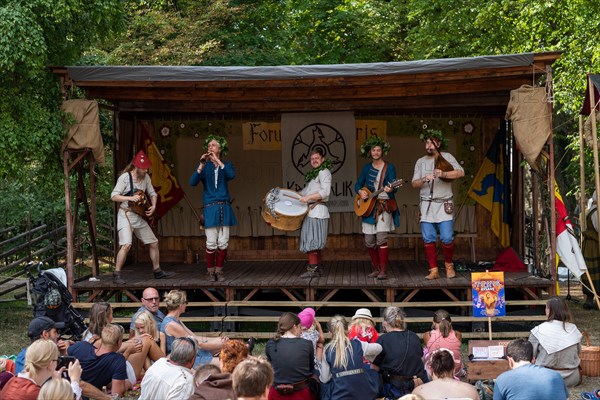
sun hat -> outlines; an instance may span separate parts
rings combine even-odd
[[[301,326],[307,329],[311,327],[314,321],[315,315],[315,311],[313,308],[307,307],[298,314],[298,318],[299,317],[301,322]]]
[[[148,169],[152,167],[152,164],[150,160],[146,155],[143,150],[140,150],[136,155],[132,163],[133,166],[139,169]]]
[[[352,320],[359,318],[365,318],[371,320],[373,323],[374,321],[372,315],[369,309],[365,308],[361,308],[356,311],[354,317],[353,315]]]

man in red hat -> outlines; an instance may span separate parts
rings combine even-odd
[[[151,204],[145,213],[148,218],[154,213],[158,197],[152,185],[148,170],[153,164],[141,149],[136,155],[133,161],[128,165],[120,176],[111,194],[111,200],[120,203],[117,220],[117,227],[120,247],[116,257],[115,270],[113,274],[113,282],[121,285],[126,283],[122,276],[121,271],[128,253],[132,245],[132,232],[141,241],[149,247],[149,255],[153,265],[154,278],[159,279],[171,277],[174,273],[161,270],[160,265],[158,240],[143,216],[133,212],[129,206],[129,202],[140,202],[147,193],[151,200]]]

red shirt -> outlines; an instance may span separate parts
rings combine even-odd
[[[375,328],[370,326],[366,327],[358,325],[353,325],[350,329],[348,334],[349,339],[357,338],[361,341],[371,343],[376,343],[379,336]]]
[[[9,380],[4,387],[0,395],[2,400],[37,400],[41,387],[36,384],[32,381],[26,378],[16,376]]]

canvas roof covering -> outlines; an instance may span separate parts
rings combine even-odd
[[[462,71],[471,69],[490,68],[503,68],[532,65],[534,53],[524,53],[522,54],[485,56],[466,58],[455,58],[379,63],[312,65],[262,66],[251,67],[235,66],[216,67],[212,66],[74,66],[67,67],[72,80],[81,82],[92,81],[176,81],[182,82],[199,81],[254,80],[289,79],[321,78],[343,76],[377,76],[395,74],[418,74],[434,72]]]
[[[277,114],[289,112],[353,111],[359,113],[387,113],[408,114],[432,112],[454,112],[496,115],[503,115],[511,91],[525,84],[533,84],[539,76],[546,73],[546,67],[560,56],[560,52],[548,52],[397,62],[325,65],[269,66],[244,67],[240,66],[83,66],[54,67],[53,72],[61,77],[65,85],[73,84],[84,90],[88,98],[103,99],[112,102],[121,112],[144,113],[168,113]]]

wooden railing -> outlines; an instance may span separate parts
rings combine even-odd
[[[269,329],[277,324],[281,311],[276,311],[267,315],[258,315],[248,316],[236,315],[239,307],[253,307],[264,310],[287,309],[293,312],[298,312],[305,307],[312,307],[316,309],[317,315],[316,319],[323,325],[330,320],[332,316],[318,316],[319,310],[326,308],[346,308],[350,310],[344,315],[351,316],[357,308],[381,309],[390,306],[436,310],[441,308],[458,307],[471,307],[473,302],[465,301],[389,302],[354,302],[332,301],[230,301],[228,302],[189,302],[187,309],[191,311],[210,308],[214,309],[213,316],[199,316],[182,315],[181,320],[186,323],[209,323],[212,328],[210,331],[196,331],[197,335],[214,337],[221,336],[227,336],[231,338],[247,338],[251,336],[257,338],[271,338],[274,333],[274,329]],[[506,308],[517,307],[540,307],[539,315],[511,315],[503,317],[492,317],[491,322],[509,322],[513,323],[543,321],[547,319],[541,306],[545,306],[547,300],[506,300]],[[506,332],[494,332],[493,337],[498,339],[505,338],[525,337],[529,335],[529,330]],[[133,302],[129,303],[120,302],[110,304],[116,310],[124,310],[131,309],[131,316],[142,303]],[[480,318],[467,315],[452,316],[453,323],[470,322],[488,322],[487,318]],[[430,323],[432,319],[431,315],[426,317],[407,317],[406,321],[409,327],[414,324]],[[489,332],[463,332],[463,337],[471,339],[477,338],[488,339]],[[264,325],[265,329],[258,331],[231,330],[232,325],[244,329],[244,325],[257,326]],[[114,317],[113,322],[129,326],[132,317]],[[94,303],[73,303],[73,307],[84,310],[90,308]],[[375,322],[382,323],[382,317],[374,317]],[[160,303],[160,307],[164,309],[165,303]]]

